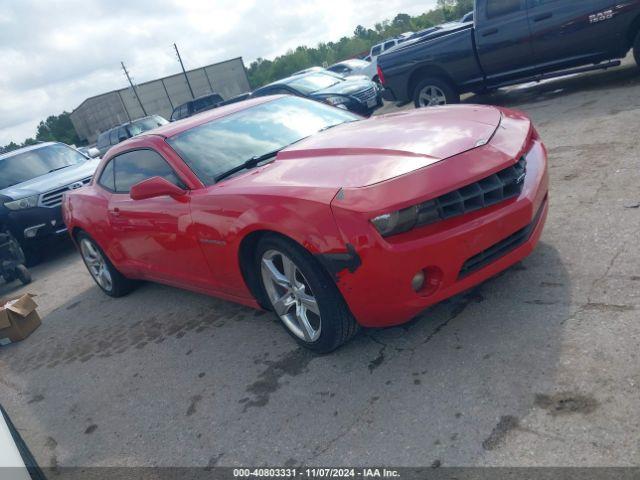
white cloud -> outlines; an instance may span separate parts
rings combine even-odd
[[[124,61],[137,83],[179,71],[172,45],[177,43],[188,69],[242,55],[247,66],[256,57],[271,58],[299,45],[313,46],[322,41],[331,41],[352,33],[358,24],[370,27],[401,12],[416,15],[434,6],[435,0],[207,0],[141,0],[124,3],[107,0],[66,0],[53,2],[37,0],[3,0],[0,12],[0,55],[4,65],[0,72],[0,145],[34,136],[37,123],[49,115],[71,110],[88,97],[125,86],[126,81],[120,68],[120,61]]]

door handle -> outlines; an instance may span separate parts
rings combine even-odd
[[[482,36],[484,37],[496,34],[498,33],[498,29],[496,28],[493,28],[483,31]]]
[[[535,16],[534,15],[533,21],[535,22],[539,22],[550,18],[554,15],[553,14],[552,12],[548,12]]]
[[[111,208],[110,213],[114,216],[119,216],[120,214],[120,209],[116,207],[112,209]]]

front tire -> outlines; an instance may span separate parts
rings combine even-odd
[[[456,89],[448,82],[442,79],[435,77],[426,78],[419,82],[414,91],[414,104],[416,108],[439,106],[450,104],[456,104],[460,102],[460,97]]]
[[[77,240],[82,258],[87,268],[93,279],[103,292],[112,297],[120,297],[129,293],[135,287],[135,283],[123,275],[116,269],[102,250],[92,238],[85,233],[82,232],[77,235]]]
[[[291,240],[275,235],[270,235],[263,238],[257,246],[255,259],[257,270],[260,274],[262,288],[271,308],[281,321],[287,332],[302,346],[319,353],[328,353],[346,342],[356,334],[359,328],[335,284],[328,274],[310,253]]]
[[[633,50],[635,61],[639,68],[640,66],[640,33],[639,31],[635,38],[633,45]]]
[[[25,265],[20,264],[15,268],[17,278],[20,280],[23,285],[27,285],[27,284],[31,283],[32,279],[30,271],[29,271]]]

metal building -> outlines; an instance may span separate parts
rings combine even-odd
[[[130,87],[87,98],[69,115],[79,137],[91,143],[95,142],[98,134],[110,128],[131,120],[144,116],[143,110]],[[233,59],[187,71],[187,75],[195,96],[198,97],[213,92],[218,92],[225,100],[251,90],[242,58],[238,57]],[[147,115],[157,114],[169,119],[174,107],[191,99],[191,94],[184,75],[181,73],[139,84],[136,88]]]

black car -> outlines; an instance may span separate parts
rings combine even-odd
[[[117,144],[132,137],[144,132],[168,123],[166,119],[158,115],[150,115],[152,116],[143,117],[120,125],[112,128],[100,134],[97,139],[96,147],[99,152],[99,156],[104,155],[108,149]]]
[[[174,121],[186,118],[201,112],[215,108],[224,101],[221,95],[217,93],[211,93],[188,101],[174,108],[169,121]]]
[[[378,59],[378,75],[385,88],[386,100],[403,102],[413,100],[416,107],[434,106],[460,102],[460,94],[471,92],[482,92],[511,85],[618,66],[632,48],[636,61],[640,66],[640,0],[571,0],[559,1],[523,0],[476,0],[472,23],[466,14],[463,22],[452,22],[421,38],[410,40],[399,48],[383,54]]]
[[[75,149],[65,144],[54,142],[47,142],[19,149],[0,156],[0,211],[9,230],[21,245],[26,254],[28,263],[34,264],[41,255],[44,246],[53,239],[67,236],[67,230],[62,218],[61,209],[63,195],[67,191],[81,187],[89,183],[100,160],[87,158]]]
[[[281,94],[290,94],[305,97],[322,102],[366,116],[371,115],[382,103],[381,93],[375,83],[364,78],[346,78],[328,71],[312,71],[312,72],[296,75],[283,79],[262,87],[253,92],[251,96],[254,97]]]

